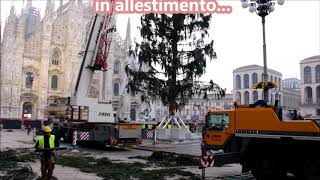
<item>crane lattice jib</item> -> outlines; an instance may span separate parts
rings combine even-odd
[[[103,24],[103,26],[99,42],[96,58],[94,67],[98,67],[99,70],[107,70],[108,64],[107,65],[107,60],[109,52],[111,45],[112,39],[112,35],[108,37],[108,33],[112,32],[114,30],[114,26],[111,22],[113,15],[113,11],[112,9],[111,13],[106,15]],[[114,1],[112,1],[112,6],[113,8]]]

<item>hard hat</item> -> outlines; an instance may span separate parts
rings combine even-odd
[[[45,126],[43,130],[44,132],[48,133],[52,132],[51,128],[49,126]]]

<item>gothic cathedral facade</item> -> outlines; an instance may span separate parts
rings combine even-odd
[[[11,7],[10,14],[6,20],[1,45],[0,103],[0,117],[14,119],[18,118],[45,119],[50,115],[48,108],[55,103],[56,99],[72,96],[73,90],[76,82],[80,64],[82,60],[85,47],[93,16],[90,5],[80,0],[72,0],[64,4],[62,0],[60,2],[60,6],[55,10],[53,0],[47,0],[45,13],[42,19],[38,10],[32,6],[32,0],[28,0],[26,6],[22,8],[20,16],[16,15],[14,6]],[[125,84],[125,66],[128,60],[127,55],[127,51],[131,42],[130,29],[130,23],[128,20],[127,33],[124,41],[117,32],[112,34],[113,38],[110,51],[108,58],[108,70],[104,72],[96,72],[92,80],[89,92],[89,96],[112,100],[114,110],[119,118],[129,118],[136,121],[141,103],[140,97],[124,97],[123,92]]]

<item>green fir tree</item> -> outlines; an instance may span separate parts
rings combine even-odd
[[[225,90],[220,87],[211,80],[208,84],[198,80],[205,72],[207,60],[211,60],[216,59],[216,54],[213,47],[213,40],[210,40],[208,32],[211,18],[211,14],[146,14],[141,16],[141,25],[140,29],[143,40],[140,44],[136,44],[136,48],[130,48],[129,55],[134,56],[137,60],[138,67],[134,68],[128,65],[125,70],[128,76],[128,92],[141,94],[142,101],[148,101],[151,99],[161,98],[162,104],[169,107],[170,116],[173,116],[179,108],[183,108],[192,97],[196,94],[203,95],[206,99],[208,93],[213,94],[218,98],[222,98],[225,94]]]

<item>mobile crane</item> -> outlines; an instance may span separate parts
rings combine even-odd
[[[218,166],[231,163],[241,163],[243,172],[251,172],[258,180],[263,179],[267,180],[276,179],[287,179],[289,174],[294,179],[313,180],[320,179],[320,131],[319,122],[312,120],[282,120],[281,108],[270,106],[258,107],[254,105],[249,106],[241,105],[237,106],[232,110],[209,110],[206,116],[206,121],[203,133],[203,141],[201,146],[203,155],[213,155],[214,163]]]
[[[58,111],[65,113],[66,117],[64,122],[57,122],[54,128],[58,130],[61,137],[68,142],[73,142],[75,138],[77,142],[95,142],[102,143],[106,145],[115,146],[121,144],[125,145],[132,144],[138,144],[142,143],[141,134],[141,128],[140,124],[126,123],[118,123],[113,112],[112,102],[108,100],[88,97],[88,93],[91,81],[94,71],[100,70],[105,71],[107,68],[107,59],[112,40],[112,36],[108,36],[108,33],[114,31],[114,21],[112,13],[110,14],[102,15],[96,14],[93,19],[91,29],[86,48],[84,52],[83,60],[81,64],[73,96],[68,98],[64,98],[58,99],[57,105]]]

